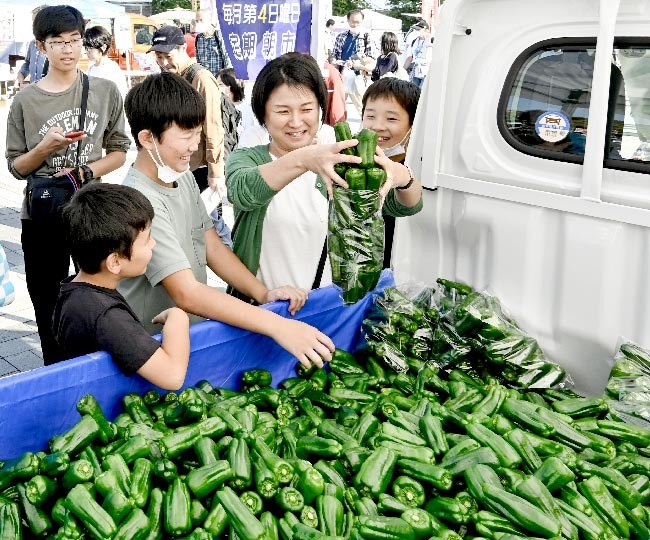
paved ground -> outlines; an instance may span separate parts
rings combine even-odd
[[[0,377],[43,366],[41,348],[34,318],[34,310],[26,288],[23,257],[20,238],[21,229],[20,210],[23,194],[24,183],[15,179],[8,173],[5,160],[0,158],[0,242],[4,248],[8,259],[12,279],[16,288],[16,298],[13,303],[0,309]],[[105,177],[105,181],[118,183],[125,176],[125,172],[135,158],[135,146],[128,153],[125,166]],[[9,106],[3,98],[0,102],[0,139],[2,152],[4,152],[6,132],[6,118]],[[350,121],[354,133],[360,123],[358,115],[349,103]],[[225,284],[210,271],[208,283],[213,286],[221,287]]]

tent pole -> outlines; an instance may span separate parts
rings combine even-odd
[[[129,90],[132,87],[131,74],[131,62],[130,64],[131,49],[127,49],[125,57],[126,59],[126,66],[127,86]]]

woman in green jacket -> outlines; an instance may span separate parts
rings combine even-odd
[[[335,173],[334,166],[338,163],[360,163],[361,158],[340,153],[343,149],[357,145],[356,139],[336,143],[332,128],[320,125],[327,112],[327,92],[319,66],[312,57],[296,53],[289,53],[269,62],[261,71],[254,85],[252,96],[252,109],[258,120],[269,132],[270,144],[235,150],[228,159],[226,173],[228,195],[235,211],[235,222],[233,230],[234,251],[246,266],[268,287],[279,282],[308,290],[331,284],[330,263],[325,259],[328,215],[328,198],[335,183],[347,188],[346,181]],[[413,215],[422,209],[420,181],[412,179],[409,168],[392,161],[378,148],[375,161],[387,171],[388,178],[381,191],[385,198],[384,213],[396,216]]]

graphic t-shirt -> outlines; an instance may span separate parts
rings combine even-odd
[[[85,122],[83,126],[79,126],[79,120],[82,92],[81,71],[76,82],[63,92],[55,93],[44,91],[37,85],[30,85],[19,92],[13,99],[7,121],[6,156],[10,172],[18,179],[26,179],[13,168],[14,160],[37,146],[52,127],[60,127],[66,132],[84,129],[89,135],[78,143],[73,143],[65,149],[50,154],[39,168],[31,174],[40,177],[52,176],[62,168],[74,168],[77,164],[77,145],[81,143],[81,148],[78,165],[91,163],[102,158],[104,149],[108,153],[115,151],[127,152],[131,142],[125,130],[122,98],[115,83],[106,79],[98,78],[89,78],[89,89]],[[22,219],[27,219],[26,200],[23,200]]]

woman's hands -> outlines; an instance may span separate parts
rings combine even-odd
[[[295,315],[304,305],[308,298],[308,293],[305,289],[288,286],[284,286],[268,291],[267,294],[266,299],[264,303],[280,300],[288,301],[290,305],[288,309],[291,315]]]
[[[320,176],[326,184],[329,196],[331,197],[334,184],[347,188],[348,186],[344,178],[342,178],[334,171],[334,166],[339,163],[360,164],[362,160],[357,156],[339,153],[343,150],[358,145],[358,139],[353,139],[332,144],[328,144],[310,145],[293,152],[302,152],[302,161],[304,168],[313,172]]]

